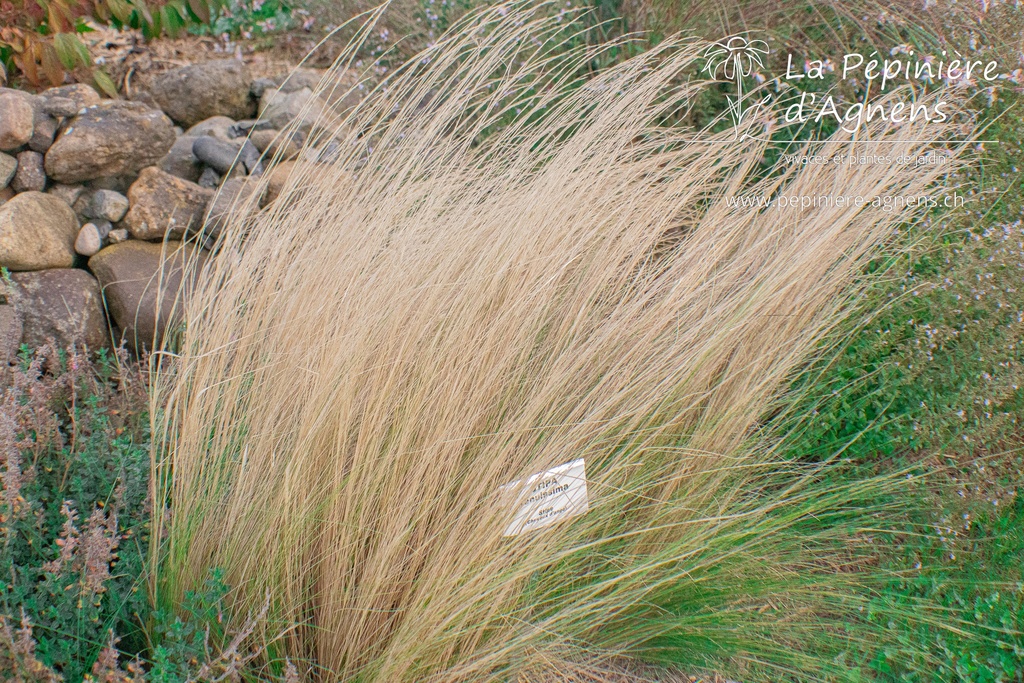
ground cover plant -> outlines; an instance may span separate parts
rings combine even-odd
[[[103,648],[116,644],[111,635],[116,632],[122,646],[140,651],[144,640],[140,616],[149,614],[147,592],[142,578],[148,539],[149,440],[143,412],[145,389],[131,374],[119,374],[114,357],[104,353],[94,365],[83,352],[49,347],[36,353],[26,348],[5,392],[2,416],[3,481],[0,601],[0,668],[7,680],[58,680],[52,669],[60,669],[65,680],[81,680]]]
[[[1007,92],[987,113],[986,148],[975,164],[964,167],[958,182],[975,194],[967,209],[925,224],[916,248],[893,263],[890,277],[878,282],[862,303],[863,318],[843,332],[846,339],[839,354],[828,359],[828,369],[812,378],[816,389],[797,412],[808,416],[790,448],[814,459],[840,451],[854,466],[848,476],[858,477],[882,469],[916,464],[932,474],[916,490],[902,534],[879,540],[879,549],[897,577],[886,591],[893,595],[929,595],[972,616],[967,630],[994,638],[953,638],[926,631],[915,635],[942,652],[941,677],[963,680],[1016,680],[1024,669],[1022,562],[1021,502],[1023,481],[1019,434],[1022,382],[1020,360],[1024,302],[1020,293],[1022,224],[1021,119],[1013,115],[1019,96]]]
[[[172,611],[153,610],[147,586],[145,568],[151,530],[150,449],[147,389],[145,377],[122,349],[116,354],[47,346],[34,351],[25,347],[5,389],[0,421],[0,535],[0,676],[13,683],[43,683],[90,680],[108,683],[173,683],[222,680],[238,675],[253,654],[230,644],[251,634],[252,629],[227,634],[225,649],[211,650],[208,631],[226,609],[227,586],[215,570]]]

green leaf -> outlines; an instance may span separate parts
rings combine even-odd
[[[160,36],[163,29],[162,22],[162,14],[158,11],[156,13],[151,15],[148,21],[142,23],[142,31],[144,36],[147,40],[156,38]]]
[[[155,17],[150,11],[144,0],[132,0],[131,4],[132,4],[139,14],[141,27],[146,34],[148,28],[159,21],[159,16]],[[155,34],[159,35],[159,30],[157,30]]]
[[[93,72],[93,80],[98,88],[110,97],[117,97],[118,92],[114,81],[103,70],[96,68]]]
[[[169,5],[165,5],[159,8],[158,12],[160,19],[159,23],[162,27],[165,34],[171,38],[176,38],[180,27],[175,23],[176,13],[171,9]]]
[[[53,45],[57,55],[62,65],[69,71],[74,70],[78,65],[87,66],[91,64],[91,58],[86,47],[77,36],[71,33],[58,33],[53,38]]]
[[[188,7],[200,21],[207,24],[210,23],[211,15],[210,6],[207,0],[188,0]]]
[[[125,0],[107,0],[107,5],[114,17],[123,24],[127,24],[131,17],[133,9],[132,5]]]

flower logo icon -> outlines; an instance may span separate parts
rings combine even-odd
[[[769,46],[764,40],[749,40],[743,36],[735,35],[712,43],[704,52],[705,65],[703,70],[712,78],[718,78],[719,70],[726,80],[735,81],[737,92],[735,101],[729,96],[730,110],[737,126],[742,119],[743,78],[752,75],[756,68],[764,68],[763,57],[769,54]]]

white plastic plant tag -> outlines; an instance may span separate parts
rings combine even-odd
[[[584,458],[579,459],[530,476],[524,481],[518,480],[505,485],[502,490],[517,488],[521,490],[521,496],[518,502],[519,508],[513,520],[504,532],[503,536],[515,536],[525,532],[551,525],[563,520],[585,513],[588,509],[588,498]]]

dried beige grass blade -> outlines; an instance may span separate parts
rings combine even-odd
[[[398,72],[346,118],[325,117],[315,135],[338,144],[335,161],[298,165],[277,201],[252,218],[240,207],[188,313],[185,340],[159,400],[168,400],[167,495],[170,513],[160,570],[159,599],[171,603],[203,582],[209,567],[223,567],[242,615],[271,591],[274,619],[300,625],[286,647],[291,658],[315,660],[333,680],[472,681],[515,672],[580,639],[614,657],[654,636],[638,624],[632,636],[602,639],[600,632],[661,582],[679,580],[685,543],[699,544],[730,529],[730,516],[772,458],[750,445],[752,432],[780,389],[842,313],[864,266],[904,216],[865,207],[752,211],[727,205],[729,192],[923,195],[936,178],[934,169],[908,174],[893,166],[796,167],[763,181],[753,177],[764,144],[730,132],[706,135],[661,124],[702,85],[680,80],[703,46],[671,41],[581,84],[573,79],[590,55],[580,48],[551,53],[557,23],[522,7],[501,6],[477,16]],[[581,456],[587,460],[590,513],[542,532],[502,538],[514,511],[500,486]],[[613,547],[626,571],[563,595],[555,587],[560,561]],[[917,124],[896,129],[874,123],[867,131],[875,150],[894,155],[918,153],[927,145],[909,141],[945,135],[946,126]],[[825,156],[858,149],[856,141],[837,137],[819,144]]]

